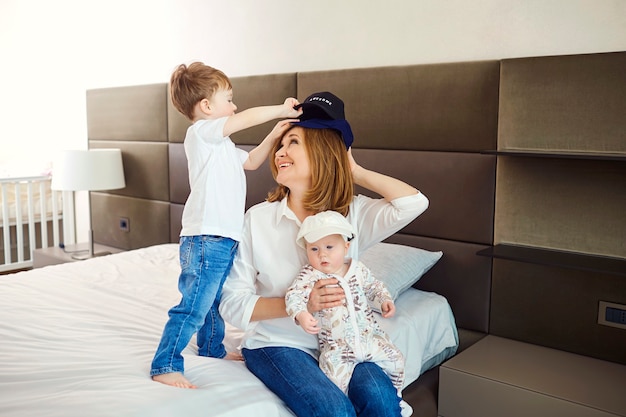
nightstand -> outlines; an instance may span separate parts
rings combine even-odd
[[[495,336],[488,335],[440,366],[439,397],[439,417],[477,417],[492,416],[525,417],[529,416],[540,417],[565,416],[574,417],[607,417],[626,416],[626,399],[624,388],[626,377],[626,366],[593,358]]]
[[[60,264],[70,262],[81,261],[73,258],[73,255],[79,255],[87,252],[73,252],[76,251],[88,251],[88,243],[85,243],[70,245],[65,248],[66,251],[58,247],[52,247],[36,249],[33,253],[33,268],[38,268],[50,265]],[[108,254],[118,253],[124,251],[123,249],[115,248],[95,243],[94,248],[94,252],[97,254],[107,253]]]

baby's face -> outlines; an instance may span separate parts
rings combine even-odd
[[[350,244],[340,234],[334,234],[322,238],[315,242],[306,244],[306,251],[309,262],[314,268],[327,274],[332,274],[334,273],[341,274],[345,258]]]

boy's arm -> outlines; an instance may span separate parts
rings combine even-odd
[[[267,158],[272,150],[274,143],[281,138],[292,122],[295,122],[299,119],[286,119],[278,122],[272,130],[261,143],[248,153],[248,158],[242,167],[246,170],[256,170]]]
[[[237,132],[275,119],[284,118],[296,118],[302,113],[302,109],[296,110],[293,107],[300,103],[294,98],[287,98],[283,104],[279,105],[263,106],[250,108],[235,114],[229,116],[224,126],[223,134],[225,137]]]

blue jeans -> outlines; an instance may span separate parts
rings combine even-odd
[[[184,372],[183,350],[188,344],[193,334],[197,332],[198,354],[204,356],[223,358],[227,353],[223,344],[225,325],[218,311],[222,288],[232,266],[234,257],[238,247],[238,242],[228,238],[210,235],[181,236],[179,252],[181,269],[178,286],[182,296],[180,303],[169,310],[169,319],[165,326],[162,336],[151,366],[151,376],[174,372]]]
[[[249,370],[256,376],[272,391],[299,417],[400,417],[400,399],[389,377],[374,363],[368,362],[357,364],[349,385],[347,397],[320,369],[317,360],[299,349],[286,347],[267,347],[256,349],[243,349],[242,353]]]

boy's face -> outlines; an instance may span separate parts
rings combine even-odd
[[[209,106],[211,113],[211,118],[216,119],[223,117],[233,116],[238,107],[233,103],[233,94],[232,90],[220,89],[214,95],[209,101]]]
[[[340,273],[343,267],[344,262],[350,243],[346,241],[342,235],[338,234],[334,234],[322,238],[316,242],[310,243],[306,242],[306,251],[309,262],[314,268],[327,274]]]

